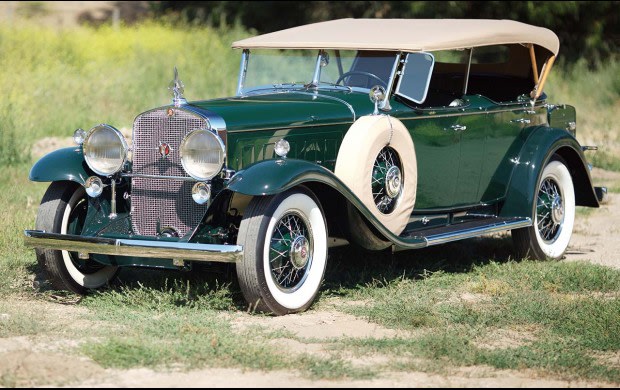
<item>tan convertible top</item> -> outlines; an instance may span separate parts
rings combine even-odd
[[[305,49],[334,49],[408,51],[432,51],[484,46],[499,44],[530,43],[538,45],[557,55],[559,48],[559,40],[555,33],[548,29],[510,20],[468,19],[353,19],[349,18],[304,25],[258,36],[234,42],[232,47],[245,49],[260,48]]]

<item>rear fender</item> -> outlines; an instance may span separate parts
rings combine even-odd
[[[576,205],[594,207],[599,207],[585,157],[579,144],[573,136],[564,130],[540,126],[531,132],[518,157],[512,160],[515,166],[512,173],[506,198],[500,213],[500,217],[528,217],[533,218],[533,213],[537,191],[537,187],[543,168],[553,156],[557,154],[564,159],[574,182]]]

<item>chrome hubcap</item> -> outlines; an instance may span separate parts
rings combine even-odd
[[[307,265],[309,257],[310,247],[308,240],[303,236],[297,236],[293,242],[291,249],[290,256],[291,262],[293,267],[297,270],[303,269]]]
[[[563,221],[564,211],[562,204],[562,199],[558,196],[553,199],[552,204],[552,210],[551,215],[554,222],[554,223],[558,224],[562,222]]]
[[[400,194],[402,181],[401,180],[401,172],[398,166],[393,166],[388,169],[385,181],[385,187],[387,195],[392,199],[396,198]]]

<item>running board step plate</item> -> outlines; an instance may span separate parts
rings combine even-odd
[[[532,220],[529,218],[486,218],[484,219],[458,223],[451,225],[406,233],[400,236],[401,242],[411,241],[426,240],[426,246],[437,245],[459,240],[476,237],[484,234],[488,234],[532,226]],[[414,248],[406,245],[398,245],[394,250],[403,250]]]

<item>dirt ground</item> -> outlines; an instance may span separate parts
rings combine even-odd
[[[16,386],[126,387],[531,387],[616,387],[608,384],[591,381],[565,381],[541,376],[533,371],[499,370],[491,367],[481,366],[461,368],[443,375],[418,372],[386,372],[373,380],[310,380],[295,371],[266,372],[235,369],[205,369],[186,372],[178,371],[161,372],[143,368],[126,370],[103,368],[87,358],[73,355],[68,349],[75,346],[76,342],[68,336],[65,340],[40,336],[0,338],[0,377],[11,377]],[[234,328],[240,329],[257,324],[273,328],[282,328],[295,333],[301,339],[321,340],[344,335],[351,337],[395,337],[398,332],[331,309],[322,309],[300,314],[281,317],[259,317],[241,313],[230,314],[230,320]],[[620,254],[619,225],[615,222],[620,220],[620,195],[610,194],[608,202],[597,210],[578,212],[574,232],[565,261],[587,260],[597,264],[620,268]],[[11,302],[11,305],[21,305],[27,310],[43,312],[58,326],[76,326],[72,319],[87,309],[82,307],[37,301],[34,308],[32,302]],[[270,342],[288,349],[317,355],[326,354],[320,342],[306,344],[290,339],[277,339]],[[618,186],[620,182],[620,174],[594,169],[593,176],[597,182]],[[369,356],[362,359],[352,358],[351,363],[358,366],[389,363],[386,356]],[[0,325],[8,315],[0,313]],[[610,357],[620,362],[620,353]],[[45,145],[34,153],[44,153]],[[52,149],[61,145],[53,144]]]

